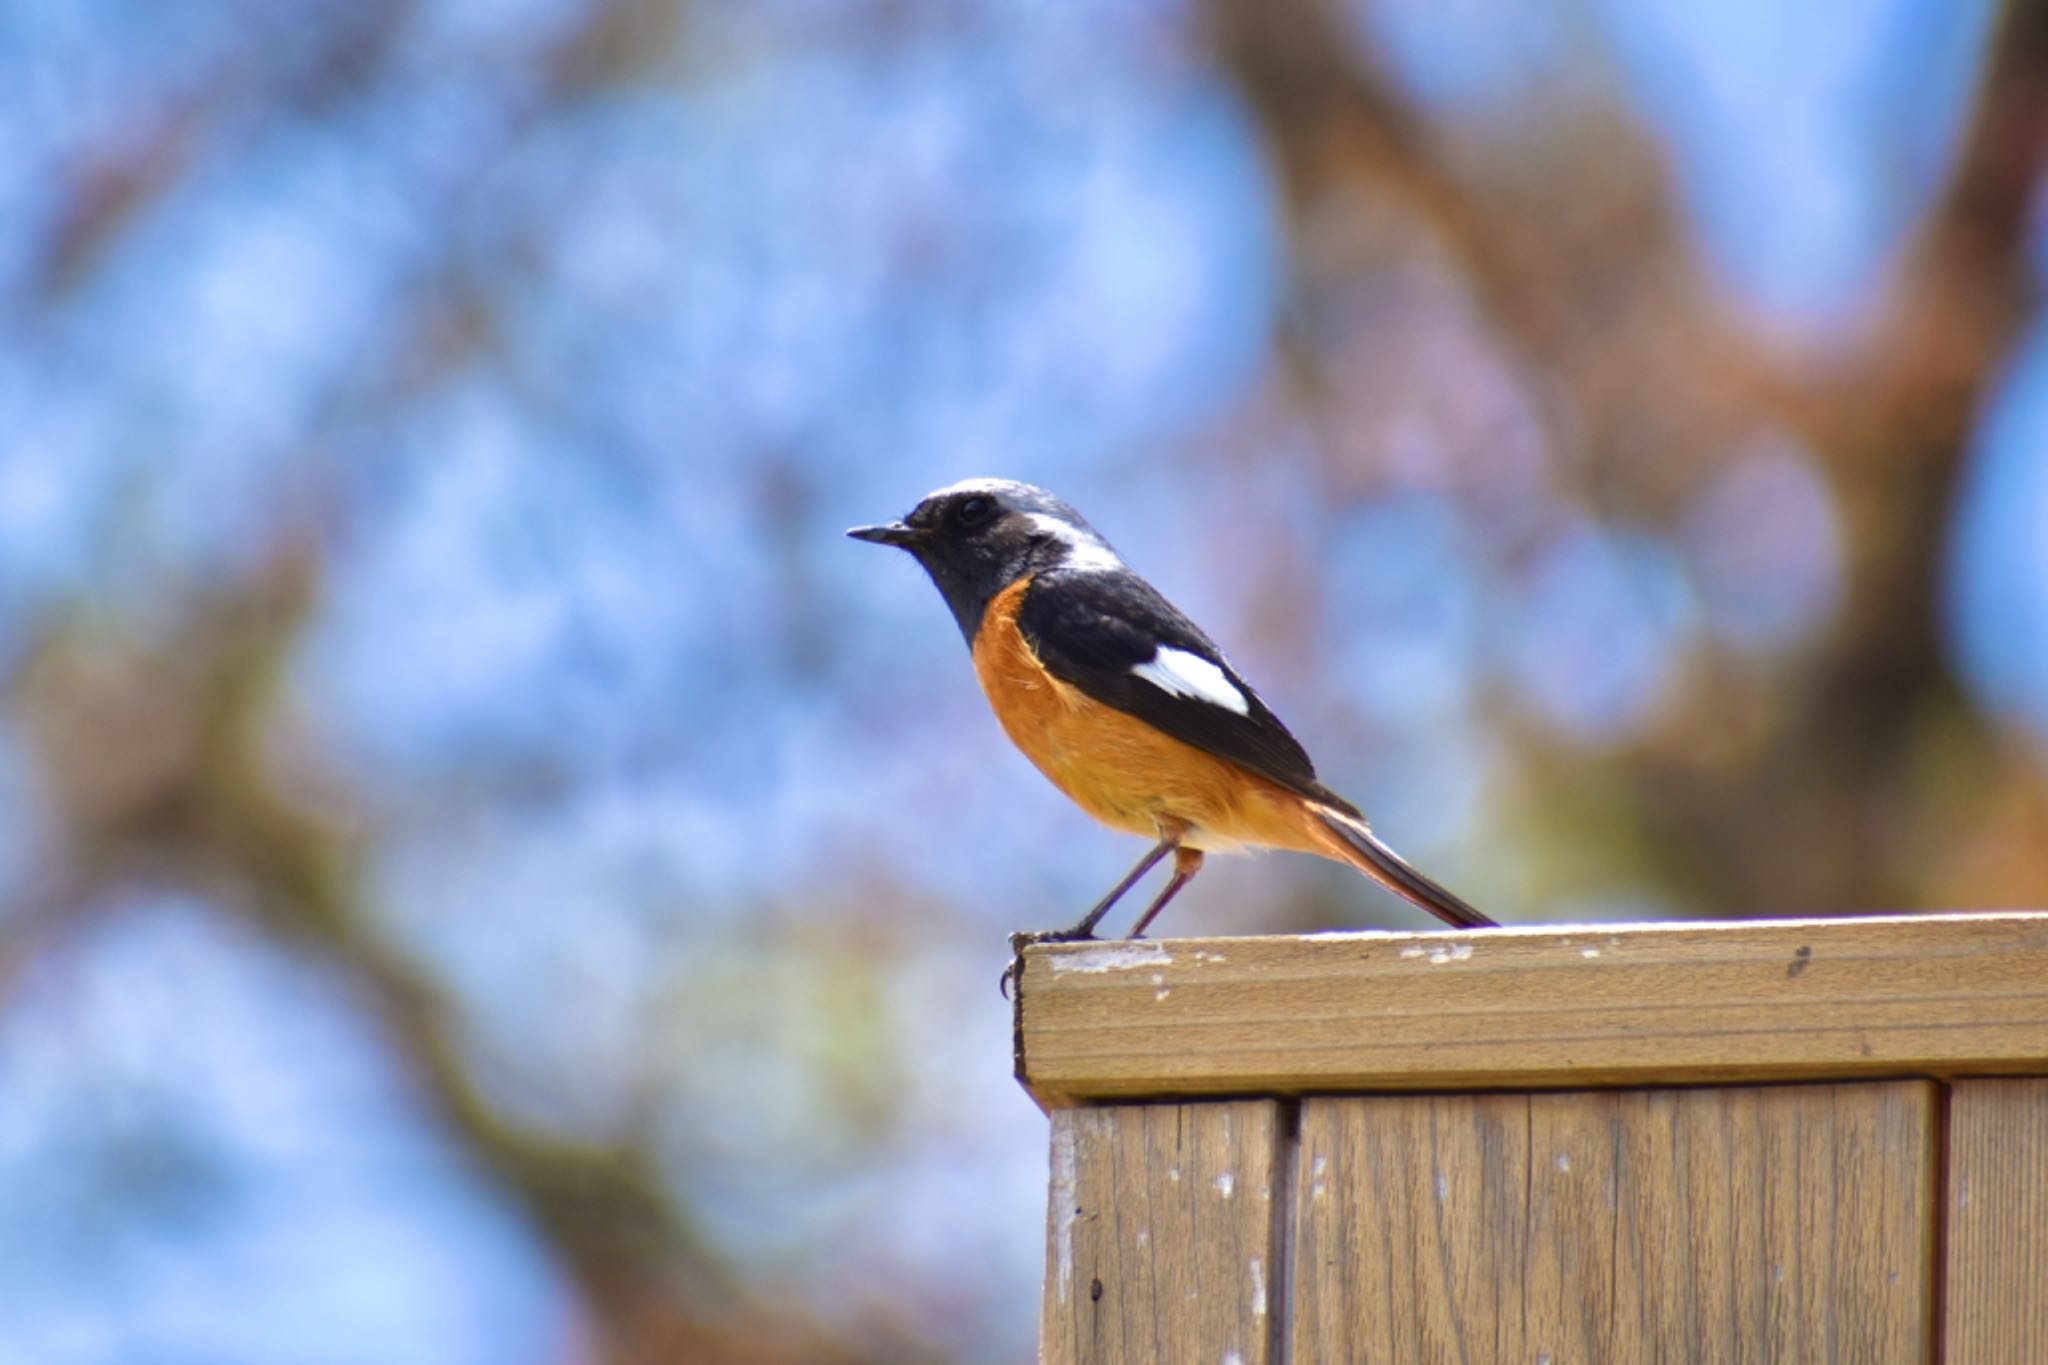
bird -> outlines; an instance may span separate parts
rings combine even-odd
[[[1405,862],[1375,835],[1357,807],[1322,784],[1304,748],[1207,635],[1134,570],[1072,506],[1043,488],[1010,480],[974,477],[931,492],[900,521],[852,528],[849,538],[903,549],[924,567],[966,640],[977,677],[1003,732],[1051,783],[1098,822],[1154,840],[1149,852],[1071,928],[1029,936],[1039,940],[1089,940],[1106,913],[1169,853],[1174,859],[1171,877],[1135,922],[1129,937],[1138,939],[1203,866],[1205,855],[1273,848],[1311,854],[1345,864],[1455,928],[1491,926],[1491,919]]]

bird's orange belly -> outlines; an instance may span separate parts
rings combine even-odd
[[[1011,585],[991,601],[972,647],[976,674],[1006,735],[1052,783],[1089,814],[1113,827],[1154,837],[1181,832],[1188,846],[1225,852],[1241,846],[1267,846],[1319,853],[1320,847],[1302,828],[1301,799],[1267,780],[1091,698],[1047,672],[1016,628],[1016,614],[1029,579]]]

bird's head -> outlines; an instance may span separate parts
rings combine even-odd
[[[1043,489],[1015,481],[975,477],[928,494],[901,521],[851,529],[846,533],[854,539],[901,548],[912,554],[926,570],[946,600],[967,639],[972,643],[990,599],[1021,577],[1062,567],[1107,568],[1122,564],[1108,544],[1070,505]]]

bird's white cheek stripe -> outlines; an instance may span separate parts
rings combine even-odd
[[[1134,667],[1132,673],[1171,694],[1198,699],[1242,715],[1249,715],[1249,705],[1243,693],[1219,666],[1195,654],[1163,645],[1158,647],[1152,659]]]

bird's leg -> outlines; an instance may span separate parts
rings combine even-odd
[[[1010,936],[1014,957],[1002,974],[1001,989],[1005,999],[1010,998],[1012,985],[1019,979],[1023,965],[1022,953],[1026,946],[1040,943],[1091,940],[1096,925],[1115,903],[1124,895],[1170,851],[1178,850],[1185,830],[1176,829],[1163,833],[1159,843],[1149,850],[1119,883],[1114,887],[1073,927],[1063,930],[1017,933]],[[1192,871],[1180,872],[1181,862],[1177,861],[1174,881],[1148,911],[1140,926],[1151,918]],[[1193,852],[1194,866],[1199,866],[1201,855]],[[1180,858],[1185,859],[1193,850],[1180,850]]]
[[[1176,832],[1166,835],[1072,928],[1045,935],[1043,941],[1063,941],[1084,940],[1092,937],[1095,926],[1120,898],[1124,895],[1168,853],[1178,848],[1181,835]]]
[[[1129,936],[1132,940],[1141,937],[1147,927],[1169,902],[1203,866],[1204,856],[1200,849],[1176,846],[1174,873],[1167,884],[1135,924]]]

